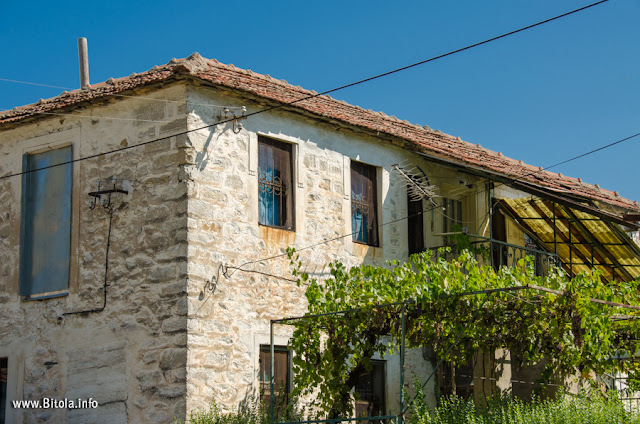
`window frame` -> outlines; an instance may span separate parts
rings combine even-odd
[[[350,217],[352,233],[352,242],[373,247],[380,247],[379,215],[378,186],[378,167],[354,160],[350,160],[350,180],[351,184],[350,191]],[[358,219],[355,215],[359,211],[365,219],[364,224],[366,230],[362,227],[362,218],[360,218],[360,229],[356,228]]]
[[[20,246],[18,292],[23,300],[37,300],[68,295],[71,284],[71,279],[74,224],[73,215],[75,209],[73,192],[74,168],[72,163],[74,156],[73,143],[52,144],[48,143],[46,149],[41,146],[24,151],[22,157],[22,167],[23,173],[21,185],[22,189],[21,198],[20,225]],[[41,179],[47,178],[50,172],[63,173],[65,183],[69,186],[62,189],[65,197],[60,204],[63,211],[64,225],[69,231],[63,235],[64,241],[64,250],[59,250],[62,252],[66,251],[65,263],[62,267],[67,268],[63,270],[65,281],[61,283],[48,284],[44,289],[37,287],[36,279],[29,275],[33,273],[33,248],[35,244],[34,239],[38,238],[33,227],[37,212],[37,205],[34,201],[30,204],[28,196],[35,191],[42,188],[36,179],[42,173],[47,173]],[[36,156],[58,151],[65,157],[60,160],[53,159],[53,163],[65,163],[42,171],[30,172],[43,166],[33,163],[43,159]],[[48,251],[60,249],[51,246]],[[55,235],[50,239],[56,239]],[[32,251],[28,251],[29,245]]]
[[[375,408],[376,402],[375,395],[379,394],[378,404],[379,412],[377,415],[375,410],[371,413],[363,416],[381,416],[386,415],[387,409],[387,361],[383,360],[378,360],[372,359],[371,362],[372,369],[358,377],[353,392],[355,398],[354,407],[357,418],[361,416],[358,412],[363,406],[368,405],[366,409]],[[361,398],[362,394],[361,387],[367,381],[362,381],[366,378],[370,378],[371,392],[374,399],[365,399]]]
[[[266,344],[260,344],[258,351],[258,369],[259,391],[260,400],[266,404],[270,401],[270,366],[271,346]],[[286,353],[286,374],[284,378],[284,383],[286,390],[284,397],[287,403],[288,402],[292,387],[292,352],[287,346],[281,345],[274,345],[274,354],[276,357],[274,364],[274,392],[277,402],[280,394],[278,388],[278,375],[277,358],[278,354]],[[263,372],[269,372],[269,380],[263,380]],[[263,368],[263,357],[266,359]]]
[[[457,225],[461,227],[460,231],[462,231],[464,220],[464,206],[462,201],[454,198],[442,197],[442,214],[443,218],[442,223],[442,234],[455,232],[453,226]],[[443,246],[452,246],[455,244],[453,238],[449,235],[443,235]]]
[[[263,226],[295,232],[295,170],[294,164],[295,144],[258,134],[257,174],[258,184],[258,225]],[[268,200],[270,195],[273,209],[269,218],[268,206],[263,206]],[[268,175],[269,160],[270,156],[273,171],[273,175]],[[282,195],[275,194],[279,190],[284,190]],[[282,161],[287,163],[286,167],[282,169]],[[281,197],[277,204],[276,197]],[[275,162],[278,162],[278,168],[275,167]],[[264,217],[261,211],[264,207]],[[276,224],[276,212],[278,216]]]

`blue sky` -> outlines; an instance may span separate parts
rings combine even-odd
[[[88,37],[91,81],[95,83],[145,70],[196,51],[204,56],[279,78],[308,89],[322,91],[453,50],[586,5],[591,1],[564,0],[420,1],[336,1],[310,2],[290,1],[196,2],[192,1],[20,2],[0,1],[1,78],[73,88],[78,88],[77,37]],[[548,166],[640,131],[640,53],[639,0],[611,0],[606,3],[549,24],[397,74],[332,94],[337,98],[442,131],[537,166]],[[552,170],[613,190],[633,200],[640,200],[638,177],[640,137]],[[0,111],[60,94],[62,90],[0,81]]]

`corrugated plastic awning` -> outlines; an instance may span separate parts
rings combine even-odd
[[[506,213],[550,252],[556,251],[565,269],[572,274],[595,269],[601,270],[603,278],[609,281],[617,280],[628,281],[640,276],[640,249],[621,228],[618,224],[563,204],[537,198],[519,198],[517,199],[501,199],[500,205]]]

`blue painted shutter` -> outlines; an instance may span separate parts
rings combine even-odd
[[[21,233],[20,294],[26,296],[67,289],[69,284],[71,209],[72,164],[63,165],[24,174],[23,179]],[[23,157],[23,171],[29,171],[67,162],[72,159],[72,151],[71,146],[36,154],[28,154]]]

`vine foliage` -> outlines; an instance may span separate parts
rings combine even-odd
[[[333,417],[349,415],[353,406],[352,389],[361,375],[371,369],[371,358],[377,354],[383,356],[399,348],[401,341],[401,305],[382,307],[378,305],[406,301],[406,344],[408,348],[429,347],[441,359],[460,335],[459,340],[445,358],[454,365],[461,365],[477,350],[490,352],[501,347],[517,353],[523,365],[536,363],[544,357],[549,360],[543,377],[577,375],[587,380],[603,374],[624,371],[634,375],[638,370],[638,362],[632,359],[638,351],[639,314],[635,311],[592,302],[592,298],[625,304],[639,305],[638,281],[604,285],[598,272],[580,274],[571,279],[560,269],[553,267],[545,277],[536,276],[533,264],[522,260],[516,266],[494,269],[477,261],[473,252],[465,250],[454,258],[447,249],[413,255],[406,263],[391,261],[385,267],[366,265],[349,268],[339,262],[330,264],[330,277],[321,282],[302,271],[302,262],[293,248],[288,252],[293,274],[299,284],[305,284],[309,315],[349,310],[345,313],[298,320],[290,344],[296,354],[293,359],[294,395],[314,395],[316,407]],[[492,293],[488,295],[473,295],[468,292],[523,286],[536,285],[559,291],[559,295],[528,289]]]

